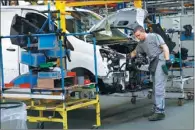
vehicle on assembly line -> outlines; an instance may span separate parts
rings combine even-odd
[[[130,8],[123,9],[103,18],[99,15],[91,11],[85,9],[73,8],[66,8],[66,11],[70,13],[66,15],[66,25],[67,33],[92,32],[96,38],[96,50],[97,62],[98,78],[99,88],[101,93],[112,93],[117,91],[119,92],[125,90],[125,81],[129,82],[128,77],[126,70],[127,54],[132,50],[132,46],[135,47],[136,41],[131,39],[125,34],[120,31],[119,28],[126,28],[131,29],[138,24],[143,25],[144,20],[148,12],[142,9]],[[47,6],[40,5],[38,6],[7,6],[1,7],[1,36],[16,35],[20,34],[37,33],[37,29],[39,31],[47,18],[47,14],[41,13],[41,11],[47,10]],[[78,76],[81,75],[87,76],[92,80],[94,80],[94,68],[93,43],[91,39],[92,35],[87,35],[83,36],[67,36],[67,46],[71,51],[71,55],[70,57],[71,61],[67,61],[67,69],[72,71],[77,72]],[[9,83],[16,77],[29,71],[29,69],[27,65],[20,63],[20,52],[25,50],[25,44],[24,39],[14,38],[9,39],[2,39],[2,46],[4,70],[4,75],[5,83]],[[43,33],[48,33],[49,31],[48,23],[43,30]],[[51,10],[55,10],[55,6],[51,6]],[[25,20],[24,24],[21,24],[21,18],[24,22]]]

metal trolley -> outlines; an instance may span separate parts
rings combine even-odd
[[[167,96],[165,97],[170,98],[178,98],[178,106],[182,106],[184,102],[184,99],[187,98],[189,100],[193,100],[194,98],[194,88],[185,88],[185,83],[187,83],[187,85],[190,80],[194,80],[194,76],[184,76],[184,69],[193,68],[194,68],[194,65],[190,65],[186,66],[183,67],[182,63],[189,63],[186,61],[182,61],[181,54],[182,41],[193,40],[194,38],[194,33],[191,34],[191,36],[187,37],[183,34],[185,33],[181,31],[179,32],[180,37],[179,44],[179,59],[179,67],[171,67],[170,72],[171,70],[171,75],[169,79],[170,82],[171,80],[171,86],[166,88]],[[173,72],[175,71],[178,71],[180,73],[179,76],[175,76]],[[188,56],[189,59],[189,57],[194,58],[194,56]],[[175,59],[174,56],[173,59]]]
[[[70,52],[65,46],[63,50],[63,46],[62,42],[66,42],[68,36],[77,35],[94,35],[90,33],[65,33],[61,31],[60,17],[62,12],[58,11],[50,11],[50,3],[48,3],[48,10],[44,12],[48,14],[48,18],[41,29],[43,28],[48,21],[49,25],[49,29],[51,30],[54,24],[51,19],[52,13],[57,13],[58,19],[57,17],[58,23],[58,31],[53,33],[43,34],[39,33],[33,34],[29,33],[28,35],[19,35],[5,36],[1,36],[0,49],[0,58],[1,80],[2,80],[1,85],[1,96],[4,102],[8,99],[20,100],[26,104],[28,110],[33,110],[39,112],[39,116],[34,116],[28,115],[27,119],[30,122],[38,122],[37,128],[44,128],[44,122],[59,122],[63,123],[63,129],[68,129],[68,123],[67,112],[76,109],[88,107],[94,105],[96,110],[96,125],[93,126],[93,128],[101,127],[100,110],[99,92],[98,85],[97,69],[96,48],[96,40],[94,36],[92,37],[94,50],[94,59],[95,79],[95,83],[90,84],[86,85],[79,85],[75,84],[71,86],[65,86],[65,78],[67,78],[66,73],[66,69],[63,68],[63,59],[67,54],[68,56]],[[31,48],[31,37],[38,37],[38,49],[45,50],[48,52],[52,52],[56,54],[57,52],[53,51],[57,44],[59,48],[58,53],[58,57],[60,60],[60,77],[57,73],[52,75],[58,75],[61,80],[61,88],[55,88],[51,89],[39,88],[35,87],[34,80],[34,73],[30,66],[29,72],[25,78],[29,81],[30,87],[30,92],[26,93],[19,93],[21,94],[6,91],[6,90],[17,89],[21,89],[16,86],[9,88],[5,87],[4,80],[3,64],[2,47],[2,39],[9,38],[27,38],[28,44],[27,42],[27,47]],[[74,99],[68,95],[69,90],[73,92],[75,91],[84,94],[92,94],[92,96],[82,96],[82,98],[78,98]],[[46,118],[43,113],[47,111],[51,111],[55,114],[55,112],[60,114],[62,118],[56,118],[55,115]],[[29,49],[26,54],[30,57],[28,61],[27,65],[31,66],[32,62],[33,62],[31,57],[33,53]],[[25,79],[21,75],[15,79],[23,79],[18,81],[22,82]],[[42,76],[48,76],[46,72],[46,75],[42,74]],[[41,76],[41,73],[37,75]],[[91,89],[91,85],[93,86]],[[47,53],[50,54],[52,53]]]

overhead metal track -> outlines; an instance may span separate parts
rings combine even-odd
[[[177,7],[181,6],[181,2],[175,2],[177,1],[173,2],[164,2],[160,3],[159,2],[157,3],[148,4],[147,2],[147,7],[154,7],[152,6],[159,7],[168,7],[166,6],[171,7]],[[192,4],[192,2],[189,2],[185,1],[184,4]]]
[[[67,2],[66,5],[68,7],[73,7],[84,6],[99,5],[111,4],[115,3],[130,2],[133,0],[110,0],[98,1],[94,1],[90,0],[92,1],[88,1],[74,2]]]
[[[157,9],[155,13],[149,13],[149,15],[157,15],[155,16],[162,15],[168,15],[177,14],[182,12],[182,9],[170,9],[167,11],[162,11],[160,8],[158,11]],[[185,8],[186,11],[194,11],[194,8]]]
[[[181,1],[169,0],[167,1],[147,1],[147,7],[154,7],[152,6],[159,7],[165,7],[170,6],[168,7],[172,6],[176,7],[177,6],[182,6],[181,3]],[[192,4],[194,4],[192,0],[185,0],[184,2],[184,6],[188,4],[194,5]]]

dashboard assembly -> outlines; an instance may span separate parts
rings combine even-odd
[[[113,93],[117,92],[119,93],[124,92],[129,90],[133,90],[137,89],[136,86],[138,86],[140,87],[142,82],[140,78],[139,72],[140,72],[139,68],[143,65],[147,65],[148,64],[148,60],[146,56],[146,54],[139,54],[134,58],[130,58],[130,56],[119,53],[109,48],[102,48],[104,49],[100,49],[101,57],[102,55],[102,60],[107,63],[107,66],[109,70],[109,72],[106,77],[111,77],[112,80],[109,80],[109,82],[104,79],[104,81],[107,85],[108,86],[109,84],[110,90],[109,88],[108,93]]]

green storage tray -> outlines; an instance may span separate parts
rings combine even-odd
[[[52,67],[57,64],[53,63],[55,62],[49,62],[41,64],[40,63],[40,68],[47,68]]]
[[[90,83],[92,84],[84,85],[83,88],[85,88],[90,89],[88,88],[92,89],[95,88],[95,84],[94,83]]]

